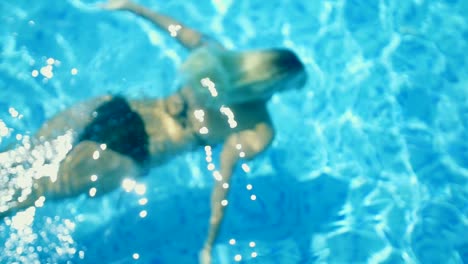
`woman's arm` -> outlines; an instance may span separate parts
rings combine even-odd
[[[221,175],[222,179],[216,181],[211,200],[211,214],[209,226],[209,232],[200,256],[200,263],[205,264],[211,263],[211,255],[212,247],[218,236],[221,224],[224,216],[231,177],[237,163],[241,159],[252,159],[267,148],[273,140],[274,135],[274,131],[270,123],[263,122],[256,125],[253,129],[240,131],[240,132],[230,135],[225,142],[221,154]]]
[[[170,17],[153,11],[145,7],[128,0],[111,0],[103,6],[105,9],[114,10],[122,10],[129,11],[152,22],[155,26],[169,34],[171,36],[175,38],[185,47],[190,50],[191,50],[204,45],[215,42],[203,34],[184,25],[178,21]]]

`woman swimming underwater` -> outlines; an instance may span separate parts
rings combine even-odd
[[[102,195],[117,189],[125,178],[137,178],[145,175],[147,170],[164,162],[178,154],[209,145],[224,144],[220,156],[220,170],[216,179],[211,199],[211,211],[208,234],[200,256],[201,263],[211,263],[211,250],[217,238],[225,207],[222,203],[228,193],[230,180],[239,159],[251,159],[266,149],[273,140],[274,130],[266,105],[271,96],[277,92],[302,88],[307,80],[303,64],[293,52],[285,49],[272,49],[240,52],[227,50],[214,40],[166,16],[159,14],[127,0],[111,0],[102,7],[109,10],[121,10],[128,11],[148,20],[174,38],[191,52],[180,70],[182,84],[176,93],[166,98],[128,100],[120,96],[104,96],[80,103],[58,114],[46,122],[31,140],[30,152],[45,147],[66,136],[70,137],[70,145],[62,155],[55,172],[42,173],[42,177],[33,177],[31,185],[24,186],[18,182],[10,183],[19,191],[9,197],[1,197],[0,216],[7,216],[18,210],[33,206],[38,199],[55,200],[86,194],[93,196]],[[8,151],[0,154],[6,157],[10,155]],[[90,189],[96,190],[92,195]]]

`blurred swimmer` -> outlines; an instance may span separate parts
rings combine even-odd
[[[252,51],[230,51],[214,40],[170,18],[127,0],[112,0],[101,7],[110,10],[126,10],[148,20],[161,30],[166,32],[191,52],[181,67],[180,76],[183,84],[176,93],[166,98],[133,100],[128,100],[120,96],[103,96],[76,105],[58,114],[43,125],[32,140],[30,150],[49,147],[58,144],[66,147],[55,172],[34,178],[27,184],[16,182],[17,187],[23,186],[23,191],[3,198],[5,206],[0,206],[0,215],[6,216],[15,211],[33,206],[39,199],[56,200],[86,194],[94,197],[117,189],[125,178],[137,178],[145,175],[148,169],[164,162],[175,155],[204,146],[224,144],[220,155],[220,170],[215,182],[211,200],[211,213],[208,233],[199,261],[204,264],[211,263],[211,252],[219,231],[225,208],[224,202],[229,190],[229,183],[237,162],[241,159],[251,159],[266,149],[273,140],[274,130],[266,106],[267,101],[277,92],[302,88],[306,81],[305,67],[292,51],[285,49],[271,49]],[[67,134],[70,138],[68,143],[59,143]],[[5,152],[2,159],[11,154]]]

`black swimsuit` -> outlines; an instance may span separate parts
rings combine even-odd
[[[93,114],[93,119],[85,128],[78,138],[78,142],[88,140],[103,144],[106,144],[107,148],[111,149],[119,153],[130,157],[139,164],[142,164],[149,159],[148,140],[148,135],[145,129],[144,123],[140,115],[132,110],[126,100],[119,96],[114,96],[112,99],[104,103],[97,108]]]

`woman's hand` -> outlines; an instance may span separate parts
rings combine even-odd
[[[199,258],[199,264],[211,264],[211,247],[207,246],[206,246],[200,251]]]

